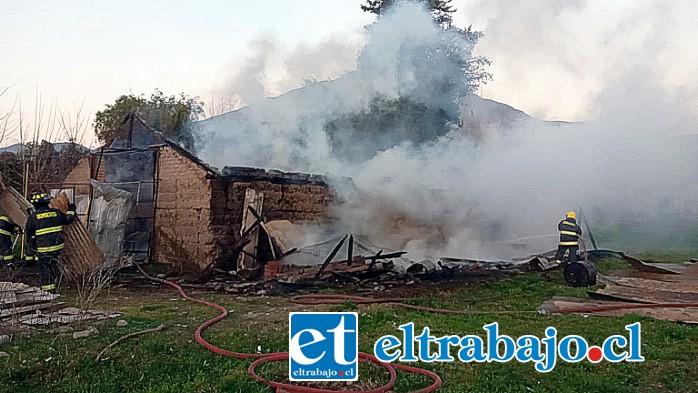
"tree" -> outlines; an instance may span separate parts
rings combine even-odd
[[[325,124],[325,131],[329,137],[329,141],[336,156],[347,162],[363,162],[375,156],[378,152],[387,150],[406,141],[419,144],[435,139],[445,132],[445,125],[456,120],[444,109],[427,105],[405,97],[394,99],[376,96],[370,102],[368,107],[364,110],[352,113],[332,119]]]
[[[212,92],[210,94],[210,98],[208,102],[204,104],[204,118],[208,118],[216,116],[236,110],[242,106],[240,100],[234,93]]]
[[[448,27],[452,25],[452,16],[457,10],[450,4],[452,0],[366,0],[366,3],[361,5],[362,11],[373,13],[380,16],[392,6],[399,1],[406,1],[427,4],[432,15],[437,22],[443,26]]]
[[[28,121],[19,94],[7,110],[0,110],[0,143],[6,135],[19,142],[0,152],[0,174],[4,183],[23,193],[26,185],[29,192],[55,188],[63,182],[68,174],[89,151],[81,145],[84,134],[89,128],[89,119],[83,115],[82,105],[75,111],[58,109],[55,99],[45,102],[37,89],[32,121]],[[68,139],[69,143],[56,143],[57,139],[63,136]],[[0,88],[0,99],[7,92],[7,88]]]
[[[454,25],[452,16],[455,11],[450,0],[366,0],[361,9],[379,15],[379,20],[368,29],[379,30],[382,23],[401,24],[401,13],[388,16],[384,13],[399,2],[425,4],[429,9],[435,26],[429,26],[427,38],[423,40],[403,38],[392,33],[388,39],[385,35],[378,35],[381,39],[370,40],[363,49],[357,61],[357,73],[374,73],[383,69],[385,44],[382,40],[399,40],[398,44],[391,42],[387,48],[399,48],[397,53],[389,55],[395,62],[398,97],[376,94],[366,108],[346,114],[340,114],[326,121],[325,129],[334,153],[345,160],[361,162],[371,158],[379,151],[384,151],[403,142],[410,142],[416,145],[435,140],[458,126],[461,119],[462,99],[476,90],[492,76],[485,69],[489,62],[486,58],[472,56],[473,49],[482,34],[470,27],[463,29]],[[404,72],[408,77],[401,80],[400,75]],[[415,28],[414,25],[405,25],[405,29]],[[432,22],[426,16],[425,20],[428,25]]]
[[[142,94],[138,96],[132,94],[119,96],[113,104],[108,104],[105,109],[96,113],[94,122],[95,132],[100,142],[109,144],[114,138],[125,117],[132,111],[136,113],[151,127],[162,132],[165,136],[193,152],[195,139],[190,127],[190,123],[199,119],[203,112],[203,103],[199,102],[197,97],[190,97],[182,93],[178,96],[165,96],[163,92],[157,89],[149,98]]]
[[[424,63],[434,62],[436,52],[445,53],[448,58],[456,61],[464,77],[462,81],[456,82],[465,84],[466,89],[471,92],[477,90],[479,86],[491,79],[491,74],[485,70],[490,63],[489,59],[481,56],[472,56],[472,50],[482,36],[481,32],[472,29],[472,25],[465,28],[459,28],[453,24],[453,14],[458,10],[451,5],[452,0],[365,0],[365,4],[360,5],[363,11],[373,13],[380,17],[392,7],[400,2],[423,4],[427,6],[436,23],[447,32],[456,34],[444,35],[444,42],[440,47],[424,48]],[[457,35],[458,39],[452,40],[453,36]]]
[[[2,99],[6,94],[12,86],[5,86],[7,87],[0,86],[0,143],[2,143],[5,139],[13,136],[17,130],[17,124],[14,120],[14,115],[17,103],[17,99],[15,99],[10,108],[4,109],[3,110]]]

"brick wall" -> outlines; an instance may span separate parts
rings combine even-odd
[[[293,222],[324,221],[329,219],[329,206],[332,196],[328,186],[317,177],[307,175],[258,170],[251,168],[246,176],[207,176],[207,172],[186,157],[169,147],[159,147],[157,205],[156,210],[155,261],[176,265],[191,271],[201,270],[216,262],[227,268],[235,268],[237,256],[232,249],[238,240],[241,226],[245,192],[248,187],[264,194],[263,210],[269,220],[288,220]]]
[[[98,153],[90,156],[91,158],[91,173],[98,171],[94,179],[100,182],[105,182],[105,161],[103,157],[100,164],[100,154]]]
[[[219,220],[222,228],[226,228],[232,236],[222,239],[221,246],[230,248],[238,241],[242,223],[245,193],[248,187],[264,194],[263,209],[261,213],[265,214],[269,220],[287,220],[294,222],[324,221],[329,220],[329,202],[333,199],[329,189],[325,184],[279,184],[268,181],[228,181],[225,185],[226,193],[225,208],[222,201],[218,202],[217,217],[213,217],[214,221]],[[229,254],[225,267],[234,269],[238,256]]]
[[[239,167],[224,167],[223,172],[224,177],[228,183],[227,190],[227,209],[233,209],[233,221],[241,224],[242,214],[242,205],[247,187],[264,193],[264,210],[269,220],[287,220],[295,222],[312,221],[324,221],[329,219],[329,202],[334,198],[324,177],[320,176],[300,173],[290,173],[273,170],[266,171],[262,169]]]
[[[89,184],[90,176],[90,161],[89,156],[81,158],[75,168],[69,173],[63,183],[68,187],[75,185],[75,192],[79,195],[88,195],[90,190]]]
[[[66,184],[79,184],[82,186],[76,186],[76,193],[80,195],[89,195],[89,182],[92,177],[93,172],[97,170],[97,166],[99,165],[99,170],[95,179],[100,182],[105,182],[105,165],[104,158],[100,164],[99,162],[99,154],[90,154],[89,156],[81,158],[76,166],[66,177],[63,183]]]
[[[238,229],[242,219],[245,190],[251,188],[264,194],[263,209],[269,220],[288,220],[293,222],[316,221],[323,221],[329,219],[328,205],[332,198],[329,188],[325,185],[315,184],[277,184],[266,181],[235,181],[228,184],[228,192],[227,207],[232,210],[232,222],[238,224]]]
[[[161,147],[158,152],[158,182],[155,227],[155,242],[154,253],[156,261],[181,266],[183,270],[195,271],[210,265],[216,256],[215,239],[210,227],[211,217],[211,180],[206,178],[206,172],[188,159],[169,147]]]

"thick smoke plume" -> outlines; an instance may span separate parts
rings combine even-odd
[[[475,50],[493,59],[490,70],[496,78],[481,91],[486,96],[490,96],[542,119],[588,120],[598,109],[596,97],[623,75],[639,65],[646,67],[647,76],[663,90],[680,94],[683,100],[677,103],[698,117],[698,79],[695,74],[698,64],[698,52],[694,50],[698,43],[695,22],[698,18],[698,3],[690,0],[677,0],[669,2],[658,0],[626,2],[595,0],[534,0],[514,2],[506,0],[470,0],[458,5],[461,12],[456,18],[462,23],[471,24],[485,33]]]
[[[581,124],[540,122],[508,107],[476,97],[467,90],[459,64],[471,57],[472,42],[436,26],[426,11],[414,5],[402,5],[367,29],[367,42],[356,61],[356,67],[335,80],[312,83],[277,98],[258,100],[246,108],[199,123],[206,144],[200,147],[204,158],[216,166],[245,165],[352,177],[358,189],[335,185],[345,204],[336,208],[337,230],[368,235],[374,243],[392,249],[407,249],[413,259],[451,255],[486,258],[507,257],[555,248],[556,224],[565,212],[583,206],[602,246],[614,240],[629,250],[644,248],[648,239],[633,238],[634,228],[681,227],[684,233],[698,233],[698,177],[696,169],[696,118],[688,116],[679,93],[666,93],[645,63],[630,67],[598,94],[596,118]],[[367,127],[364,122],[373,121],[380,109],[399,119]],[[465,48],[457,53],[428,50],[443,47],[444,43]],[[616,233],[631,234],[621,239]]]
[[[234,96],[242,105],[255,105],[270,96],[276,96],[300,87],[309,82],[335,79],[347,70],[356,68],[357,54],[363,45],[365,35],[363,31],[348,32],[340,36],[332,36],[315,45],[304,44],[288,49],[281,40],[272,33],[268,33],[248,44],[248,53],[236,59],[228,67],[235,70],[226,80],[218,94],[227,97]]]

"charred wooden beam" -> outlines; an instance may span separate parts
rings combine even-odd
[[[243,238],[250,234],[257,226],[261,224],[261,219],[256,219],[258,220],[254,221],[252,225],[251,225],[241,234],[241,238]]]
[[[348,248],[348,258],[347,256],[348,265],[351,265],[352,263],[353,257],[353,253],[354,239],[353,235],[350,235],[349,239]]]
[[[295,247],[291,249],[284,253],[281,257],[282,258],[286,257],[286,256],[294,253],[299,250]]]
[[[388,254],[381,255],[376,259],[390,259],[400,257],[403,255],[407,254],[407,252],[405,251],[399,251],[401,252],[396,252]]]
[[[379,250],[377,254],[372,257],[371,256],[371,261],[367,270],[371,271],[378,260],[380,258],[383,251],[384,250]]]
[[[319,279],[322,275],[327,266],[336,255],[346,240],[348,236],[349,235],[345,235],[334,248],[328,256],[323,263],[321,267],[318,271],[315,276],[315,279]]]

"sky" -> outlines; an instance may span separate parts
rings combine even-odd
[[[158,88],[167,94],[186,93],[211,102],[245,89],[245,69],[263,67],[266,77],[260,83],[261,94],[273,96],[302,85],[304,79],[331,79],[352,68],[365,38],[361,29],[375,18],[359,9],[360,0],[181,1],[89,0],[34,1],[30,0],[0,0],[0,87],[11,87],[0,99],[0,116],[21,101],[27,124],[32,122],[39,92],[41,102],[73,115],[81,105],[84,113],[92,114],[120,95],[149,93]],[[697,4],[689,0],[668,2],[656,1],[533,0],[529,1],[488,0],[456,0],[456,23],[485,33],[475,52],[491,59],[492,81],[480,89],[479,94],[511,105],[539,118],[577,121],[593,118],[599,93],[630,67],[645,66],[668,92],[680,91],[689,110],[698,108],[698,59]],[[0,140],[0,146],[17,142],[16,135]],[[84,144],[95,143],[89,132]]]

